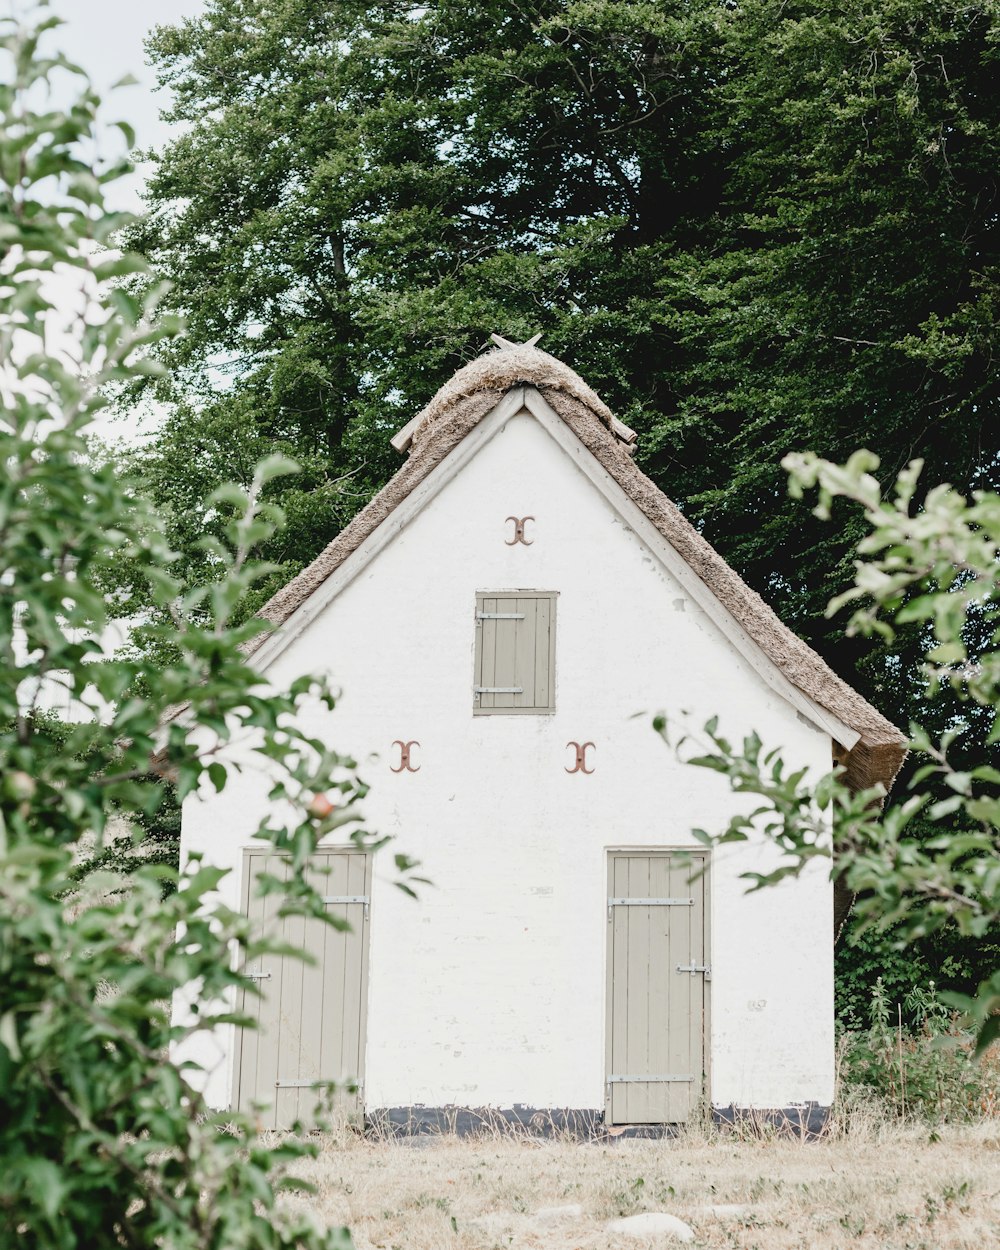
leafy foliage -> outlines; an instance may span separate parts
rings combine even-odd
[[[880,981],[889,1001],[902,1007],[902,1019],[906,1026],[919,1026],[915,1012],[907,1005],[916,1002],[915,996],[932,982],[938,990],[972,996],[980,982],[987,980],[1000,963],[1000,931],[991,932],[984,938],[971,939],[949,924],[926,935],[905,938],[893,927],[863,927],[864,921],[849,921],[835,948],[835,1016],[840,1028],[855,1031],[864,1027],[869,1019],[869,1008],[876,984]],[[934,836],[933,824],[926,830],[918,826],[916,830],[920,838]]]
[[[845,1035],[841,1039],[841,1097],[849,1100],[858,1093],[877,1096],[888,1115],[931,1123],[973,1121],[996,1110],[997,1072],[972,1060],[972,1039],[961,1030],[934,992],[933,982],[926,988],[916,987],[908,991],[902,1002],[894,1003],[881,978],[875,981],[868,1006],[868,1027]]]
[[[0,1241],[32,1247],[118,1246],[188,1248],[238,1245],[249,1250],[350,1247],[346,1229],[319,1229],[304,1215],[280,1209],[279,1190],[294,1185],[285,1165],[310,1149],[299,1141],[270,1146],[258,1141],[248,1118],[210,1114],[199,1094],[199,1071],[167,1061],[168,1047],[190,1033],[236,1019],[229,1005],[242,983],[235,947],[252,958],[268,946],[251,940],[247,921],[218,904],[220,871],[193,862],[181,876],[160,864],[141,861],[123,892],[120,877],[95,872],[78,884],[78,858],[95,842],[99,851],[112,814],[152,821],[164,812],[162,774],[174,778],[178,800],[203,785],[222,790],[228,782],[227,743],[249,737],[268,766],[284,821],[272,817],[259,833],[289,856],[295,872],[286,908],[320,911],[300,872],[319,836],[337,826],[367,846],[354,803],[364,790],[351,761],[296,730],[303,704],[334,706],[325,683],[303,678],[286,691],[267,689],[239,650],[261,625],[234,622],[233,612],[268,571],[249,559],[252,548],[272,541],[281,515],[260,496],[290,464],[274,455],[251,471],[247,487],[219,487],[212,498],[219,526],[204,542],[215,576],[190,591],[173,575],[174,558],[152,503],[111,465],[88,455],[87,436],[109,388],[163,372],[147,352],[177,329],[176,318],[155,316],[162,291],[138,256],[110,247],[126,220],[105,208],[104,189],[126,165],[91,165],[98,100],[85,82],[66,108],[56,104],[79,71],[47,47],[54,18],[23,28],[4,18],[0,28],[0,681]],[[96,584],[125,559],[143,580],[150,635],[168,658],[153,669],[138,655],[104,654],[100,640],[113,610]],[[198,984],[201,1015],[189,1026],[169,1021],[171,992]],[[56,686],[70,696],[81,717],[61,724],[41,711]],[[326,818],[309,815],[311,798],[335,792],[339,803]],[[107,284],[131,276],[144,279],[142,294]]]
[[[983,715],[957,720],[936,739],[918,723],[910,723],[910,749],[916,765],[908,781],[909,797],[888,804],[881,812],[882,788],[851,793],[833,772],[815,786],[804,770],[788,772],[778,750],[765,751],[759,738],[751,733],[738,748],[720,734],[716,721],[705,726],[704,735],[684,734],[677,745],[698,744],[690,762],[722,773],[736,793],[754,794],[759,806],[733,818],[723,834],[695,833],[705,844],[746,840],[750,835],[768,837],[783,852],[783,861],[770,873],[748,874],[755,889],[798,875],[811,860],[829,857],[837,846],[837,871],[858,897],[863,928],[893,929],[899,947],[953,924],[968,939],[990,939],[993,950],[1000,932],[1000,769],[987,762],[954,764],[952,747],[984,724]],[[834,499],[847,499],[863,507],[867,532],[858,546],[854,585],[829,605],[831,615],[845,604],[855,605],[849,628],[855,635],[877,634],[892,643],[897,626],[917,622],[925,633],[925,677],[930,695],[948,688],[963,707],[985,714],[985,730],[966,750],[980,761],[1000,738],[1000,631],[996,601],[1000,590],[1000,495],[976,491],[970,501],[944,484],[926,491],[921,505],[915,506],[921,462],[913,462],[899,475],[892,498],[885,500],[873,474],[879,459],[867,451],[858,452],[844,465],[831,464],[813,454],[791,454],[783,462],[790,474],[793,498],[801,498],[806,489],[818,488],[820,518],[828,518]],[[973,997],[953,992],[941,996],[976,1019],[980,1050],[1000,1037],[1000,970],[992,968]],[[914,823],[919,817],[932,836],[916,836]],[[978,639],[976,658],[969,651],[969,635]]]
[[[115,812],[110,813],[105,835],[93,852],[80,858],[77,868],[78,880],[95,871],[115,873],[128,878],[142,865],[159,864],[173,869],[178,866],[180,853],[181,807],[177,800],[176,789],[172,782],[156,773],[151,773],[147,780],[158,786],[160,793],[156,806],[148,810],[132,811],[122,814],[125,818],[114,824]],[[173,874],[164,877],[162,888],[165,895],[174,890]]]

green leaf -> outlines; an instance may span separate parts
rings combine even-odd
[[[59,1215],[67,1190],[67,1184],[63,1172],[54,1161],[43,1157],[29,1156],[19,1161],[18,1170],[24,1179],[32,1199],[37,1205],[47,1220],[54,1223]]]
[[[17,1032],[16,1017],[12,1011],[7,1011],[0,1018],[0,1045],[4,1046],[11,1058],[16,1062],[22,1058]]]

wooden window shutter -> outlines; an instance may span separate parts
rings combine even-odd
[[[557,596],[555,592],[519,591],[493,594],[481,593],[476,595],[476,619],[475,670],[473,710],[478,715],[552,714],[555,709],[555,617]]]

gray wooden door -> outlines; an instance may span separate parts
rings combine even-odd
[[[606,1120],[610,1124],[679,1123],[689,1120],[707,1083],[708,985],[709,980],[707,874],[690,878],[708,865],[705,852],[686,853],[681,864],[679,852],[610,852],[608,873],[607,934]]]
[[[307,876],[325,900],[328,910],[349,922],[351,931],[339,931],[319,921],[296,916],[280,918],[281,894],[275,893],[261,897],[254,886],[261,871],[287,879],[289,866],[286,856],[255,849],[244,852],[243,909],[254,923],[254,931],[308,952],[315,962],[309,964],[290,956],[270,955],[245,968],[246,976],[261,988],[261,997],[244,991],[237,1008],[257,1021],[258,1029],[241,1029],[237,1033],[234,1080],[234,1105],[243,1112],[262,1102],[268,1109],[258,1116],[263,1127],[286,1128],[298,1121],[308,1125],[315,1120],[320,1099],[324,1110],[355,1117],[361,1113],[364,1070],[371,854],[351,849],[321,850],[314,855]],[[362,1087],[354,1092],[340,1086],[332,1097],[314,1083],[352,1079]]]

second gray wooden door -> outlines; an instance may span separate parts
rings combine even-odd
[[[708,865],[705,852],[687,855],[665,852],[610,852],[608,870],[607,961],[606,1118],[609,1124],[682,1123],[690,1118],[705,1088],[708,1012],[707,874],[690,878]]]
[[[250,1111],[253,1104],[266,1104],[268,1109],[259,1117],[263,1128],[287,1128],[297,1121],[310,1124],[320,1095],[330,1109],[354,1117],[362,1111],[361,1092],[347,1089],[346,1078],[363,1083],[364,1067],[371,855],[354,849],[317,851],[306,876],[324,899],[328,910],[350,923],[351,931],[340,931],[320,921],[294,916],[279,918],[282,894],[259,895],[255,883],[261,871],[287,880],[289,865],[287,857],[254,849],[244,853],[243,911],[253,920],[255,935],[263,934],[309,953],[312,963],[290,956],[269,955],[244,969],[248,979],[260,987],[261,997],[245,991],[237,1008],[257,1021],[257,1029],[240,1029],[235,1043],[234,1104],[239,1110]],[[333,1097],[317,1094],[317,1082],[341,1082]]]

